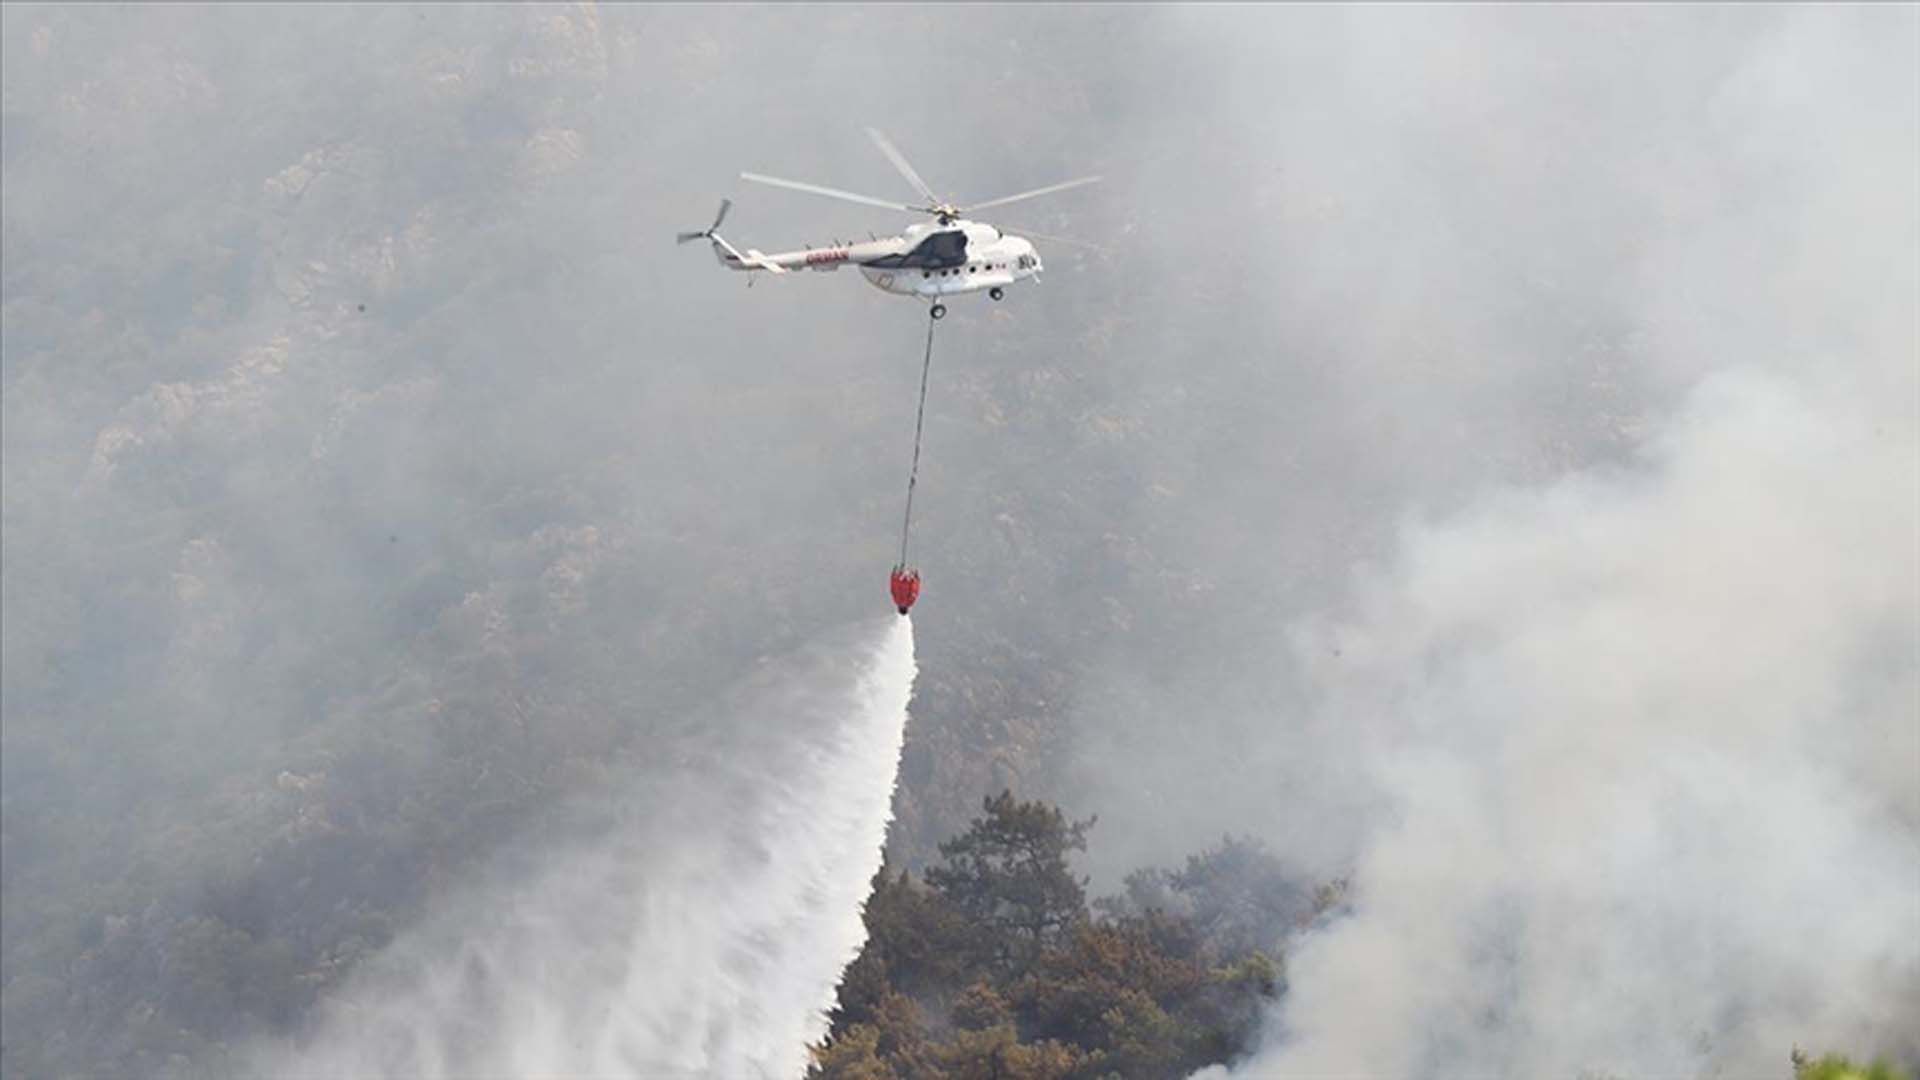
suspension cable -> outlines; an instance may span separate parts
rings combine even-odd
[[[904,568],[907,564],[908,546],[911,524],[914,491],[917,483],[917,473],[921,447],[925,405],[930,367],[934,328],[934,320],[929,318],[915,429],[912,463],[907,491],[906,505],[902,529],[900,566]]]

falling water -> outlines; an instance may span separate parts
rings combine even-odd
[[[889,618],[889,628],[850,647],[828,645],[775,665],[715,711],[714,727],[730,733],[677,756],[627,794],[577,811],[559,843],[530,843],[376,959],[325,1006],[315,1032],[298,1044],[259,1048],[249,1068],[284,1076],[677,1076],[795,1077],[806,1068],[806,1044],[821,1037],[841,972],[865,941],[860,907],[879,864],[916,666],[910,620]]]

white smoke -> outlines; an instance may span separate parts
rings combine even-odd
[[[910,621],[890,618],[890,627],[851,667],[831,649],[763,675],[723,712],[749,735],[741,744],[680,757],[671,783],[644,785],[614,805],[586,809],[565,831],[595,834],[557,850],[529,850],[384,953],[325,1006],[316,1034],[301,1046],[270,1047],[256,1055],[259,1073],[281,1076],[648,1076],[795,1077],[806,1068],[806,1045],[822,1037],[840,974],[865,941],[860,908],[880,860],[915,668]]]
[[[1319,688],[1318,733],[1386,803],[1354,870],[1351,912],[1305,938],[1290,961],[1291,992],[1267,1031],[1267,1049],[1238,1075],[1782,1076],[1792,1046],[1913,1054],[1912,1011],[1920,992],[1920,734],[1916,725],[1920,439],[1905,401],[1871,404],[1767,375],[1711,377],[1633,467],[1577,474],[1542,490],[1507,490],[1442,523],[1410,526],[1392,567],[1367,584],[1354,617],[1300,629],[1296,646]]]
[[[1576,274],[1568,301],[1636,328],[1629,354],[1647,404],[1619,428],[1623,457],[1574,458],[1557,478],[1431,495],[1458,512],[1402,525],[1393,549],[1333,617],[1293,624],[1289,654],[1302,668],[1303,715],[1274,718],[1272,742],[1312,769],[1275,765],[1272,802],[1294,819],[1354,841],[1349,907],[1297,942],[1288,958],[1289,992],[1269,1019],[1259,1053],[1230,1071],[1243,1076],[1784,1077],[1792,1048],[1920,1059],[1920,624],[1920,380],[1913,299],[1920,280],[1912,13],[1818,6],[1769,10],[1748,34],[1638,37],[1649,60],[1610,59],[1596,70],[1609,90],[1664,67],[1652,55],[1673,44],[1677,79],[1646,78],[1648,108],[1615,130],[1619,178],[1567,187],[1562,205],[1593,213],[1624,197],[1660,226],[1633,236],[1630,289]],[[1566,83],[1520,79],[1497,96],[1557,118]],[[1442,65],[1400,64],[1422,89],[1457,109],[1452,51]],[[1640,134],[1670,120],[1689,133],[1681,151],[1650,153]],[[1509,51],[1488,51],[1559,69],[1579,48]],[[1564,153],[1544,127],[1524,155]],[[1463,56],[1482,42],[1442,19]],[[1586,224],[1558,233],[1582,243],[1610,233]],[[1630,23],[1601,16],[1579,32],[1629,30]],[[1485,410],[1552,406],[1519,394]],[[1524,364],[1551,362],[1500,338]],[[1603,408],[1603,395],[1576,394],[1584,411]],[[1585,115],[1567,144],[1590,145]]]

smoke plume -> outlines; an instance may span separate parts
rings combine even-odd
[[[1914,437],[1875,424],[1872,411],[1764,376],[1710,378],[1638,463],[1574,475],[1543,489],[1499,491],[1446,521],[1409,525],[1393,565],[1369,578],[1352,617],[1298,627],[1295,653],[1319,686],[1318,737],[1345,745],[1352,777],[1384,800],[1352,880],[1351,911],[1305,939],[1290,968],[1293,990],[1249,1075],[1573,1075],[1582,1070],[1632,1076],[1780,1074],[1792,1045],[1914,1053],[1909,1018],[1920,964],[1915,709]]]

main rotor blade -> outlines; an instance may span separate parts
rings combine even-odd
[[[841,199],[846,201],[891,209],[919,212],[926,208],[880,199],[832,188],[752,173],[742,172],[741,178],[749,181]]]
[[[966,208],[969,213],[975,211],[1008,204],[1097,182],[1103,179],[1097,175],[1068,181],[984,202],[971,204]]]
[[[1080,240],[1038,232],[1009,223],[1003,230],[1003,235],[1009,233],[1020,237],[1045,241],[1049,243],[1059,243],[1091,250],[1104,256],[1111,254],[1110,248]]]
[[[915,190],[927,200],[930,206],[939,206],[942,202],[914,169],[899,150],[878,129],[869,127],[867,131],[870,137],[882,152]]]

